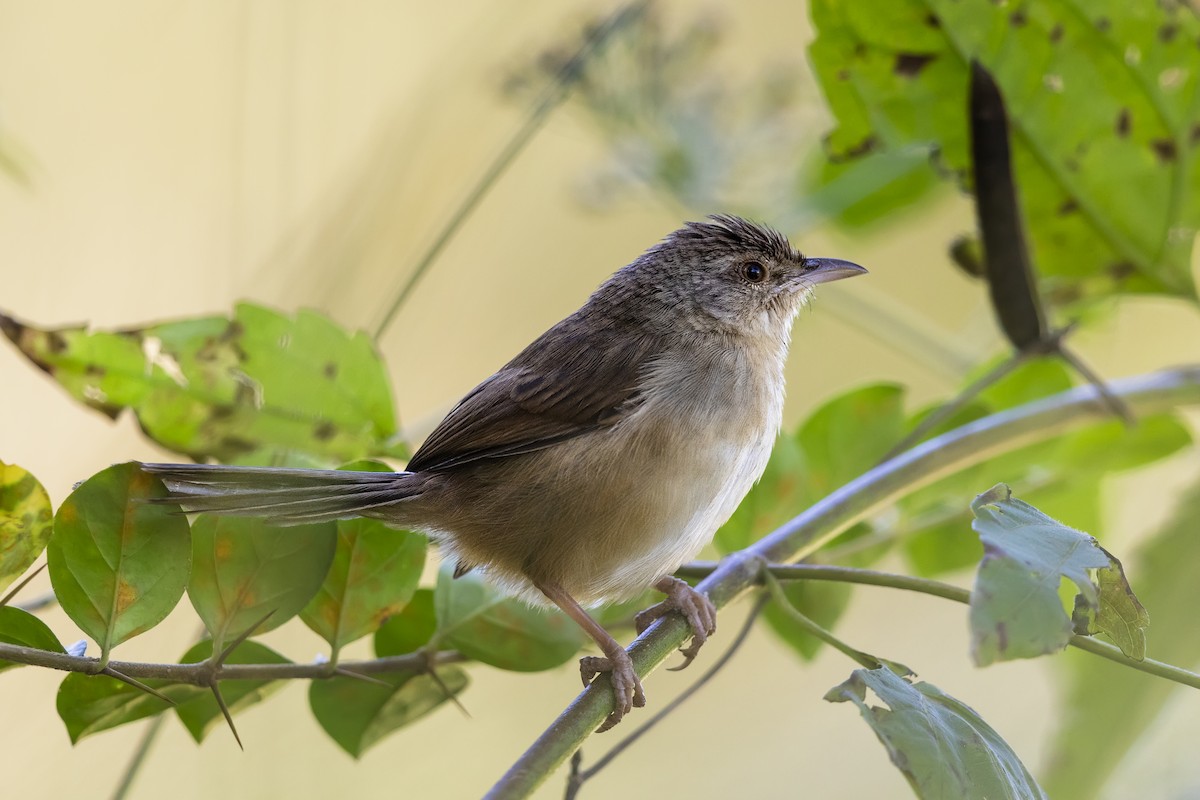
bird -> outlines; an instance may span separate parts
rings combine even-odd
[[[781,426],[785,387],[784,370],[794,320],[816,284],[864,274],[865,268],[839,259],[805,257],[778,231],[739,216],[714,215],[676,229],[605,281],[579,309],[555,325],[460,400],[397,473],[191,464],[143,463],[142,469],[161,478],[171,493],[163,500],[190,512],[262,517],[281,526],[363,516],[427,534],[455,564],[455,578],[475,569],[501,589],[534,605],[557,606],[589,635],[603,654],[579,659],[584,685],[608,673],[615,705],[599,730],[609,729],[647,698],[628,652],[587,612],[589,607],[631,599],[653,586],[666,598],[635,617],[639,634],[664,614],[681,613],[690,625],[691,644],[682,650],[688,664],[716,628],[716,609],[706,595],[671,574],[708,544],[762,474]]]

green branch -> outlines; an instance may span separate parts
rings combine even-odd
[[[958,470],[1107,417],[1108,412],[1094,388],[1088,385],[986,417],[927,441],[851,481],[747,549],[727,557],[699,586],[719,609],[760,580],[761,564],[802,560],[855,523],[901,497]],[[600,682],[581,693],[496,783],[486,797],[494,800],[526,797],[580,746],[611,711],[612,699],[608,683]],[[1200,366],[1191,366],[1114,382],[1109,388],[1140,416],[1200,402]],[[685,641],[690,630],[678,615],[663,618],[635,640],[629,651],[638,674],[645,676]],[[1082,637],[1089,643],[1083,648],[1098,654],[1103,644]]]

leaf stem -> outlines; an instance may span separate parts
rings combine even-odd
[[[853,524],[902,497],[957,470],[1046,439],[1088,423],[1108,418],[1109,412],[1093,386],[1082,386],[980,419],[929,440],[876,467],[837,490],[750,547],[726,557],[697,588],[705,592],[719,609],[758,581],[762,562],[786,562],[806,558]],[[492,800],[508,800],[526,797],[572,754],[612,710],[612,694],[606,685],[584,690],[505,773],[486,796]],[[1189,366],[1112,382],[1110,389],[1139,414],[1148,414],[1200,402],[1200,366]],[[635,640],[629,651],[638,675],[646,675],[680,645],[690,632],[681,616],[665,616]],[[1128,662],[1146,672],[1144,662]],[[1092,642],[1087,650],[1103,644]]]

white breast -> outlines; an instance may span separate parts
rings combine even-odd
[[[666,363],[653,371],[647,384],[646,401],[637,414],[672,420],[670,445],[660,454],[658,468],[649,470],[645,478],[656,482],[658,500],[665,505],[660,527],[645,531],[603,593],[606,600],[635,595],[694,556],[710,542],[717,529],[726,522],[764,470],[780,427],[784,395],[782,375],[784,344],[764,360],[762,352],[750,353],[730,347],[697,364]]]

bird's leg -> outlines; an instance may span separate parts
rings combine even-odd
[[[580,659],[580,673],[585,687],[601,672],[609,672],[614,696],[614,709],[597,732],[602,732],[616,725],[634,706],[641,707],[646,704],[645,694],[639,678],[634,670],[631,658],[621,645],[579,605],[577,601],[558,584],[549,582],[535,582],[535,586],[549,599],[577,623],[598,645],[605,657],[588,656]]]
[[[684,664],[671,669],[682,669],[689,665],[705,642],[716,630],[716,608],[706,595],[700,592],[684,581],[672,576],[665,576],[654,583],[654,588],[667,595],[665,600],[637,614],[635,620],[637,632],[641,633],[659,618],[673,611],[681,613],[688,622],[692,632],[692,642],[688,647],[679,649],[685,658]]]

